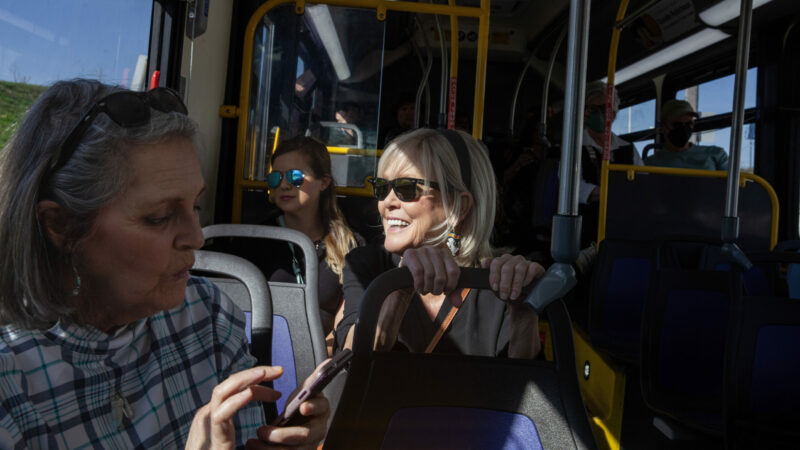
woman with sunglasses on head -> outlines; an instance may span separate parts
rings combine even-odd
[[[338,348],[351,348],[353,330],[362,296],[369,283],[383,272],[398,266],[408,267],[414,279],[414,291],[393,293],[384,303],[379,319],[376,348],[380,350],[404,349],[416,352],[430,352],[534,358],[540,350],[537,315],[520,302],[521,289],[545,272],[542,267],[519,256],[503,255],[497,257],[489,242],[495,217],[496,193],[495,178],[485,149],[467,133],[450,130],[419,129],[401,135],[387,146],[378,164],[378,175],[372,182],[385,233],[384,245],[359,248],[348,254],[344,277],[345,312],[336,332]],[[456,291],[461,267],[480,267],[489,268],[492,290]]]
[[[196,128],[178,95],[164,87],[140,94],[86,79],[54,83],[35,103],[0,156],[0,443],[11,448],[176,448],[184,445],[189,448],[272,448],[291,444],[312,448],[323,438],[329,413],[327,400],[319,395],[302,404],[303,424],[280,428],[266,425],[261,402],[274,402],[280,394],[260,384],[280,377],[281,367],[253,367],[255,360],[248,352],[243,313],[208,280],[189,276],[195,250],[204,243],[198,216],[198,199],[205,188],[194,146]]]

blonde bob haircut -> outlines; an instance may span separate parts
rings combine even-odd
[[[495,178],[486,149],[470,135],[461,131],[456,131],[464,143],[469,155],[471,174],[470,189],[463,182],[458,158],[448,139],[439,132],[431,129],[418,129],[400,135],[387,145],[378,165],[378,176],[385,178],[389,173],[395,176],[404,170],[412,167],[418,170],[427,184],[431,182],[438,183],[446,220],[431,229],[423,245],[437,247],[444,245],[449,232],[455,230],[462,235],[460,251],[455,260],[460,267],[479,266],[482,259],[492,256],[494,251],[490,243],[495,218],[497,191]],[[472,198],[471,207],[462,194],[469,193]]]

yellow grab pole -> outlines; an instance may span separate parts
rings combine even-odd
[[[482,135],[485,89],[489,34],[489,26],[490,4],[489,0],[481,0],[478,39],[474,101],[473,127],[472,134],[476,139],[481,139]]]
[[[600,195],[598,221],[598,228],[597,245],[604,239],[605,234],[607,210],[608,180],[608,168],[610,156],[611,126],[613,115],[614,91],[614,84],[617,54],[621,30],[616,24],[624,19],[629,0],[621,0],[619,6],[612,34],[609,52],[607,86],[607,90],[605,108],[605,121],[603,143],[603,156],[601,164]]]

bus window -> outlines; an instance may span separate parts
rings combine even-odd
[[[4,93],[0,98],[0,149],[7,142],[20,118],[45,87],[57,80],[77,77],[94,78],[109,84],[117,84],[140,91],[146,87],[147,59],[153,1],[100,2],[85,0],[54,1],[38,0],[15,1],[5,2],[0,7],[0,92]]]
[[[676,99],[685,100],[692,104],[701,117],[706,117],[719,114],[732,112],[735,75],[733,74],[681,90],[676,93]],[[757,68],[753,67],[747,71],[745,98],[745,108],[756,108]]]
[[[735,76],[732,74],[681,90],[676,93],[676,99],[685,100],[694,106],[701,118],[707,118],[715,115],[728,113],[732,112]],[[741,150],[741,171],[754,173],[756,123],[744,123]],[[696,132],[691,141],[701,145],[712,145],[720,147],[730,156],[730,127],[720,129],[704,130]],[[747,80],[745,94],[745,108],[756,108],[756,91],[758,71],[755,66],[747,71]]]
[[[364,150],[376,149],[383,52],[384,23],[376,19],[374,11],[321,5],[308,5],[303,16],[297,16],[292,5],[282,5],[271,10],[261,21],[255,33],[252,59],[248,129],[246,136],[244,175],[246,179],[264,180],[267,169],[266,164],[277,135],[279,141],[300,135],[311,136],[326,144],[331,150],[333,175],[337,186],[364,187],[366,176],[373,175],[376,164],[375,154]]]
[[[613,133],[619,136],[635,132],[654,128],[655,120],[655,99],[647,101],[624,108],[620,108],[614,121],[612,127]],[[637,148],[641,154],[641,149]]]
[[[740,171],[754,173],[755,138],[756,128],[754,123],[744,124],[741,145],[741,160]],[[730,126],[722,129],[702,131],[694,134],[693,141],[700,145],[711,145],[720,147],[724,150],[726,154],[730,155]]]

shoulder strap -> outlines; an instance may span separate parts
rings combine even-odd
[[[425,353],[431,353],[438,343],[445,332],[448,328],[454,317],[456,313],[460,308],[463,304],[466,298],[470,291],[470,288],[464,288],[461,293],[462,302],[460,306],[453,306],[443,321],[440,327],[426,348]]]
[[[294,246],[291,242],[287,242],[289,247],[292,255],[292,266],[293,272],[296,277],[297,283],[304,284],[304,280],[302,274],[295,252]],[[284,217],[282,214],[278,218],[278,222],[281,227],[286,228]]]

